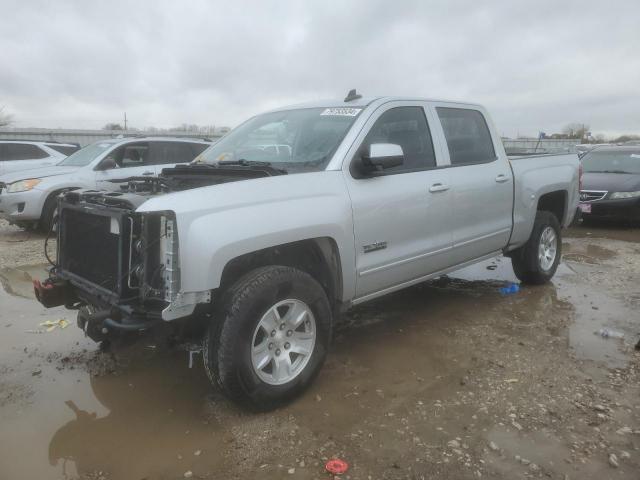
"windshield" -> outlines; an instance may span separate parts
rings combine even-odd
[[[583,172],[600,173],[629,173],[640,174],[640,149],[636,152],[632,151],[597,151],[588,153],[582,158]]]
[[[244,123],[201,154],[194,162],[215,164],[221,161],[232,162],[243,160],[249,162],[253,161],[266,162],[289,173],[300,171],[316,171],[324,169],[342,140],[362,109],[358,108],[308,108],[268,113],[257,116]]]
[[[77,151],[66,158],[57,165],[64,166],[85,166],[89,164],[102,153],[114,145],[113,143],[99,142],[87,146]]]

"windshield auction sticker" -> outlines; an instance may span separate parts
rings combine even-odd
[[[347,108],[341,107],[343,108],[328,108],[323,111],[320,115],[327,116],[356,116],[360,113],[361,109],[355,108]]]

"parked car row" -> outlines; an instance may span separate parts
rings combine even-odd
[[[113,181],[134,177],[156,177],[163,168],[190,162],[211,145],[212,141],[165,137],[137,137],[130,138],[101,140],[76,151],[64,159],[42,166],[37,169],[28,169],[0,176],[0,217],[18,226],[38,228],[44,231],[49,231],[56,212],[58,195],[63,192],[83,188],[118,191],[120,184]]]

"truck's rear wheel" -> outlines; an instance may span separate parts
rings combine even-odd
[[[204,353],[205,368],[211,381],[219,385],[225,394],[230,398],[259,410],[269,410],[297,396],[309,385],[319,371],[325,359],[331,335],[332,314],[328,298],[320,284],[305,272],[286,266],[269,266],[254,270],[240,279],[223,295],[218,312],[206,335]]]
[[[537,211],[533,229],[530,237],[526,244],[510,254],[514,273],[523,283],[532,284],[543,284],[549,281],[556,272],[561,256],[561,231],[559,223],[555,215],[545,211]]]

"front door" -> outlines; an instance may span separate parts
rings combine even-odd
[[[137,177],[154,176],[156,173],[154,165],[150,163],[149,146],[149,142],[134,142],[116,148],[105,157],[97,168],[96,175],[96,188],[106,190],[120,191],[120,187],[123,183],[114,182],[114,180],[121,180],[133,177]],[[112,158],[115,163],[115,168],[102,169],[101,167],[111,160]]]
[[[437,271],[448,266],[446,256],[452,241],[449,225],[452,210],[450,197],[448,169],[438,169],[436,152],[423,106],[397,102],[382,106],[374,114],[365,127],[359,145],[348,169],[345,173],[352,204],[356,250],[356,266],[357,274],[356,297],[365,297]],[[402,146],[404,158],[403,164],[386,170],[379,175],[359,177],[354,171],[354,166],[370,145],[384,143]]]

